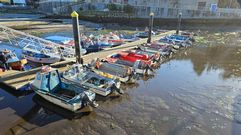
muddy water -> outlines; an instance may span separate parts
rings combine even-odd
[[[122,86],[126,92],[124,96],[117,98],[99,99],[100,107],[89,114],[84,114],[74,115],[46,102],[40,98],[32,95],[16,97],[8,90],[0,90],[0,134],[67,134],[92,134],[97,135],[101,134],[106,135],[123,135],[127,134],[140,135],[185,135],[189,134],[196,135],[240,135],[241,131],[241,47],[239,34],[235,33],[207,33],[205,31],[197,41],[196,45],[177,54],[169,61],[161,65],[160,69],[157,70],[155,76],[151,78],[144,78],[134,85]]]

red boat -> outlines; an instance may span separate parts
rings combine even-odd
[[[107,61],[112,62],[110,61],[114,62],[118,59],[131,62],[135,63],[138,60],[140,60],[146,64],[152,66],[153,66],[157,63],[153,60],[153,57],[151,57],[146,54],[137,54],[131,51],[122,51],[114,55],[109,56],[107,59]]]
[[[127,66],[132,68],[132,69],[135,73],[145,75],[149,75],[153,73],[153,69],[151,67],[151,63],[143,60],[136,60],[135,62],[124,60],[121,59],[121,55],[117,53],[118,54],[113,54],[105,59],[108,63],[115,63],[115,64]]]
[[[108,42],[116,46],[123,44],[124,41],[117,36],[109,36],[108,38]]]
[[[161,57],[160,52],[153,52],[145,51],[137,49],[136,50],[132,50],[128,52],[133,53],[137,55],[143,55],[148,56],[149,59],[153,59],[151,60],[155,62],[155,63],[159,63],[161,59]]]

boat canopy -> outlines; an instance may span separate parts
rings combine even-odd
[[[60,85],[61,85],[61,81],[58,71],[54,69],[50,69],[49,71],[45,70],[47,71],[42,71],[38,73],[37,74],[34,81],[33,82],[34,86],[35,86],[40,90],[46,92],[50,92],[54,90]]]

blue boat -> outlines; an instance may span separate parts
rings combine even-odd
[[[114,45],[114,44],[107,41],[98,41],[97,44],[99,46],[102,48],[113,47]]]
[[[82,48],[83,48],[88,52],[86,53],[97,52],[103,50],[103,48],[97,44],[93,43],[94,42],[89,42],[81,41]]]
[[[189,40],[189,37],[181,35],[175,35],[177,34],[168,36],[170,39],[179,40],[186,41],[184,40]]]
[[[133,35],[122,35],[121,33],[120,38],[125,42],[133,42],[139,40],[139,38]]]
[[[143,38],[147,38],[149,33],[146,31],[142,32],[140,32],[135,34],[136,37]],[[156,34],[153,30],[152,33],[153,36],[156,35]]]
[[[162,42],[170,44],[177,45],[182,47],[186,47],[192,45],[192,42],[189,40],[190,39],[183,36],[175,35],[169,35],[171,36],[166,36],[160,39],[159,42]]]
[[[54,69],[50,67],[47,66],[42,68],[40,72],[38,72],[33,82],[30,83],[31,87],[36,93],[37,94],[46,100],[61,107],[71,111],[74,112],[78,111],[80,109],[85,106],[90,105],[94,107],[98,107],[98,103],[97,105],[94,100],[96,95],[94,93],[79,86],[71,83],[62,81],[58,70]]]

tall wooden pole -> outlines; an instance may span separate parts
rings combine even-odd
[[[177,36],[178,35],[180,30],[181,24],[182,13],[179,13],[178,16],[178,24],[176,32]]]
[[[147,43],[151,43],[151,39],[153,26],[154,14],[152,11],[150,14],[149,25],[149,29],[148,36]]]
[[[83,63],[81,57],[81,50],[80,39],[79,24],[79,18],[78,18],[79,16],[77,12],[75,11],[74,10],[71,14],[73,26],[73,30],[75,45],[75,46],[76,62],[79,63]]]

